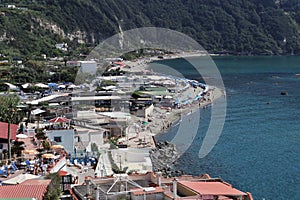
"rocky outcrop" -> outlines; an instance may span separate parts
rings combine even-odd
[[[152,163],[153,170],[154,172],[158,172],[160,171],[164,177],[173,177],[183,175],[183,172],[175,169],[174,164],[175,162],[179,157],[178,153],[177,153],[175,145],[168,142],[158,142],[157,145],[156,149],[150,151],[150,156]]]
[[[78,42],[81,43],[81,44],[86,42],[87,38],[87,33],[83,31],[77,30],[79,31],[75,31],[72,33],[67,33],[60,27],[56,24],[52,22],[50,22],[44,19],[40,18],[33,18],[33,19],[38,25],[44,29],[49,30],[49,31],[62,37],[68,39],[72,41],[75,39],[78,39]],[[92,33],[92,37],[94,41],[94,36]],[[34,28],[33,26],[32,28]]]

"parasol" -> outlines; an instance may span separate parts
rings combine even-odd
[[[43,158],[54,158],[56,156],[54,154],[46,153],[47,154],[43,154],[42,157]]]
[[[28,138],[28,136],[24,134],[20,133],[22,134],[18,134],[17,133],[16,138],[22,139],[24,139]]]
[[[60,117],[55,117],[57,118],[50,119],[49,122],[52,123],[65,123],[70,121],[71,120],[66,118]]]

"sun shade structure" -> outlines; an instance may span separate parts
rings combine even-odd
[[[37,154],[38,152],[36,150],[30,149],[26,149],[22,151],[24,154]]]
[[[38,108],[36,109],[31,111],[31,114],[34,115],[38,115],[47,111],[42,110]]]
[[[52,144],[51,149],[60,149],[65,148],[61,145],[53,145]]]
[[[28,136],[24,134],[20,133],[22,134],[18,134],[17,133],[16,138],[22,139],[24,139],[28,138]]]
[[[44,154],[43,153],[42,158],[49,158],[47,159],[51,158],[54,158],[56,156],[54,154],[46,153],[48,154]]]
[[[36,87],[43,88],[49,88],[49,86],[45,84],[41,83],[39,83],[35,84]]]
[[[8,86],[10,90],[16,90],[14,91],[18,90],[18,87],[10,83],[9,83],[5,82],[7,83],[3,83]]]
[[[49,122],[52,123],[66,123],[70,121],[71,120],[66,118],[60,117],[55,117],[57,118],[50,119]]]

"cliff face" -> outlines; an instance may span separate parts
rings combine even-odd
[[[165,27],[185,33],[195,39],[207,50],[212,53],[261,54],[300,54],[300,48],[300,3],[296,0],[189,0],[155,1],[111,0],[64,0],[60,1],[46,0],[24,1],[15,1],[14,7],[9,6],[11,1],[3,1],[0,11],[0,53],[17,56],[38,55],[42,53],[50,56],[60,54],[54,47],[56,43],[68,42],[74,50],[81,44],[95,45],[104,39],[118,32],[120,28],[126,30],[138,27],[150,26]]]

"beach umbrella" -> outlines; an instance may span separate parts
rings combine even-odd
[[[57,118],[50,119],[49,122],[52,123],[65,123],[70,121],[71,120],[66,118],[60,117],[55,117]]]
[[[28,136],[24,134],[20,133],[22,134],[18,134],[17,133],[16,138],[22,139],[24,139],[28,138]]]
[[[36,150],[30,149],[26,149],[22,151],[24,154],[37,154],[38,152]]]
[[[6,83],[8,82],[4,83],[5,84],[9,87],[10,90],[18,90],[18,87],[10,83]]]
[[[53,89],[57,88],[58,85],[55,83],[48,83],[48,87]]]
[[[31,86],[31,84],[30,83],[26,83],[22,85],[21,84],[22,88],[26,88],[25,89]]]
[[[51,107],[56,107],[61,105],[58,103],[49,103],[48,106]]]
[[[56,155],[49,153],[45,153],[47,154],[43,154],[42,157],[43,158],[54,158],[55,156]]]
[[[49,86],[45,84],[41,83],[39,83],[35,84],[36,87],[43,88],[49,88]]]
[[[172,99],[173,97],[169,95],[167,95],[163,97],[165,98],[163,99]]]
[[[72,84],[67,87],[70,89],[78,88],[80,87],[73,84]]]
[[[65,148],[61,145],[57,145],[59,144],[55,145],[53,145],[52,144],[51,149],[61,149]]]
[[[64,85],[59,85],[58,88],[65,89],[67,87]]]

